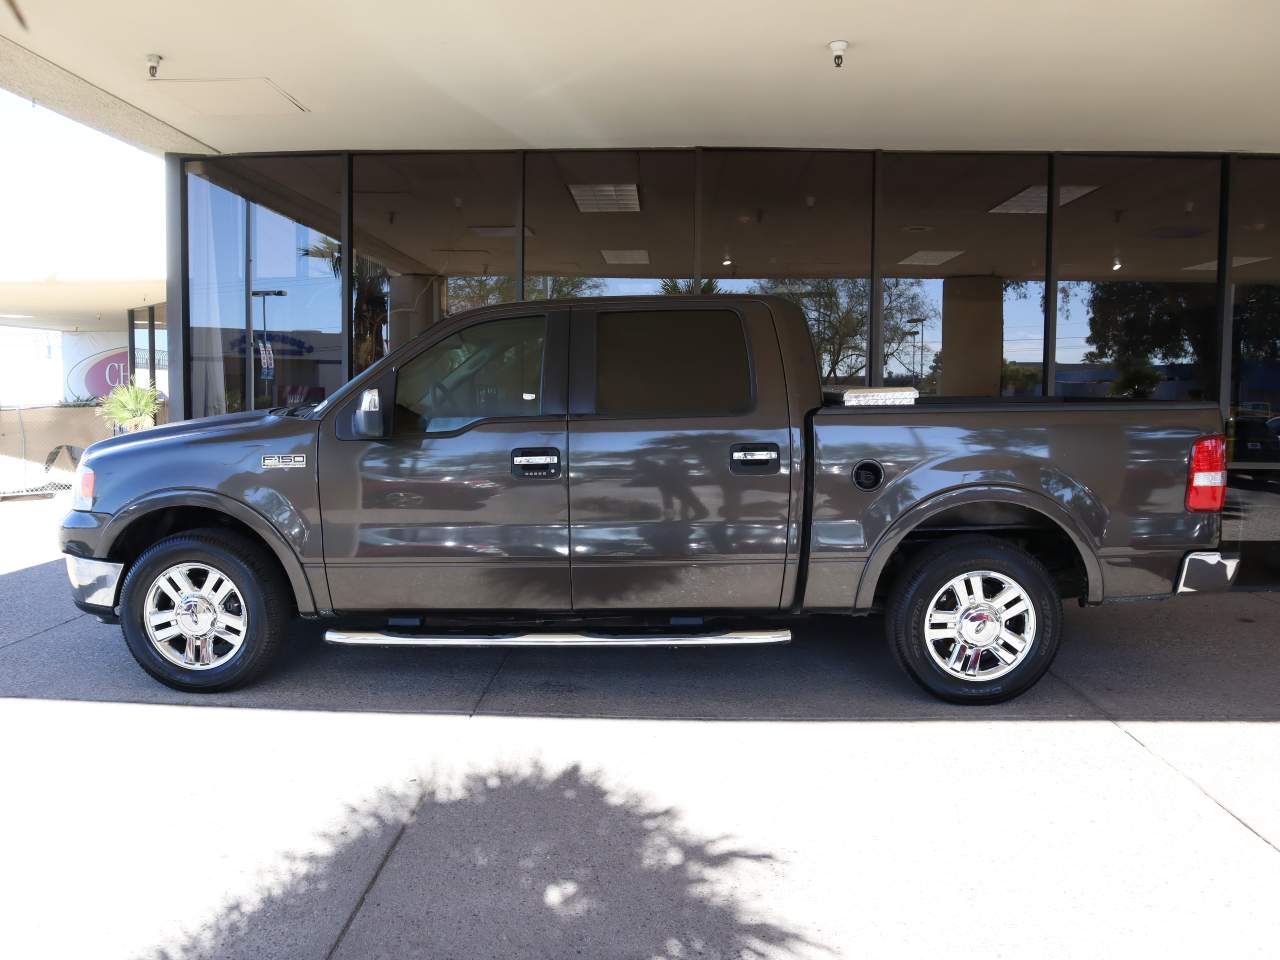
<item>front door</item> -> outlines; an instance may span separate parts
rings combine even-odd
[[[319,469],[326,565],[335,610],[568,610],[570,606],[567,482],[562,460],[566,449],[565,390],[567,315],[512,317],[478,321],[434,342],[380,378],[384,396],[395,397],[388,438],[374,441],[342,438],[343,409],[322,426]]]
[[[717,304],[706,308],[608,309],[576,314],[571,335],[573,360],[569,433],[571,535],[574,609],[777,609],[781,603],[793,470],[786,391],[772,318],[764,305],[746,304],[740,310]]]

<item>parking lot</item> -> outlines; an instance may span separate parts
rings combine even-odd
[[[118,633],[71,607],[51,530],[65,503],[0,503],[0,857],[0,955],[18,957],[474,958],[489,957],[922,957],[1275,956],[1280,937],[1280,595],[1253,593],[1067,611],[1065,647],[1049,676],[1021,700],[994,708],[957,708],[932,700],[898,673],[875,621],[813,620],[788,647],[732,650],[422,651],[329,648],[301,625],[280,664],[261,684],[231,694],[189,697],[158,685],[133,664]]]

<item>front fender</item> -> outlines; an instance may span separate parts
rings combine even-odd
[[[1087,598],[1090,603],[1100,603],[1104,594],[1101,567],[1094,548],[1084,532],[1067,511],[1051,498],[1035,491],[1014,486],[984,484],[962,487],[939,493],[923,501],[893,522],[875,543],[861,574],[855,600],[855,609],[866,609],[872,606],[879,581],[893,554],[910,532],[927,520],[949,509],[965,504],[985,502],[1000,502],[1032,509],[1049,519],[1069,537],[1079,554],[1087,576]]]
[[[307,615],[316,613],[316,603],[301,561],[293,548],[271,522],[255,509],[228,496],[207,490],[177,488],[144,495],[131,501],[112,516],[102,529],[98,550],[101,556],[107,556],[113,544],[125,530],[140,519],[161,510],[177,507],[198,507],[222,513],[242,523],[252,531],[272,550],[289,580],[300,614]]]

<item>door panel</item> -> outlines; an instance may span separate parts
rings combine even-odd
[[[771,315],[762,305],[743,311],[756,383],[750,409],[737,415],[637,417],[571,415],[569,427],[570,508],[574,606],[575,610],[668,608],[699,609],[778,609],[781,598],[793,473],[785,389]],[[683,396],[680,386],[685,374],[671,354],[644,374],[664,397]],[[642,397],[642,386],[601,383],[599,392],[585,385],[570,395],[604,395]],[[582,322],[575,318],[575,357],[608,356],[604,347],[580,352],[576,346]],[[714,355],[696,350],[698,364],[715,362]],[[631,362],[644,366],[643,350],[632,350]],[[679,343],[666,343],[667,350],[681,350]],[[601,382],[609,375],[602,365]]]
[[[566,449],[564,420],[483,423],[455,436],[364,442],[327,438],[321,450],[321,494],[324,513],[326,561],[334,605],[337,610],[380,609],[448,610],[453,609],[570,609],[567,491],[565,475],[529,477],[513,473],[512,452],[524,448]]]
[[[564,400],[568,317],[560,312],[549,317],[499,317],[454,327],[391,370],[369,374],[380,391],[380,409],[391,409],[387,439],[359,440],[345,427],[359,398],[354,396],[322,429],[319,471],[326,563],[334,607],[338,610],[570,610],[567,478],[563,466],[567,440]]]

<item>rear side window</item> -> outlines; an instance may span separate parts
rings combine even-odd
[[[752,406],[752,381],[745,333],[739,315],[729,310],[672,310],[601,313],[597,322],[596,407],[598,414],[618,417],[685,416],[722,416],[745,412]]]

